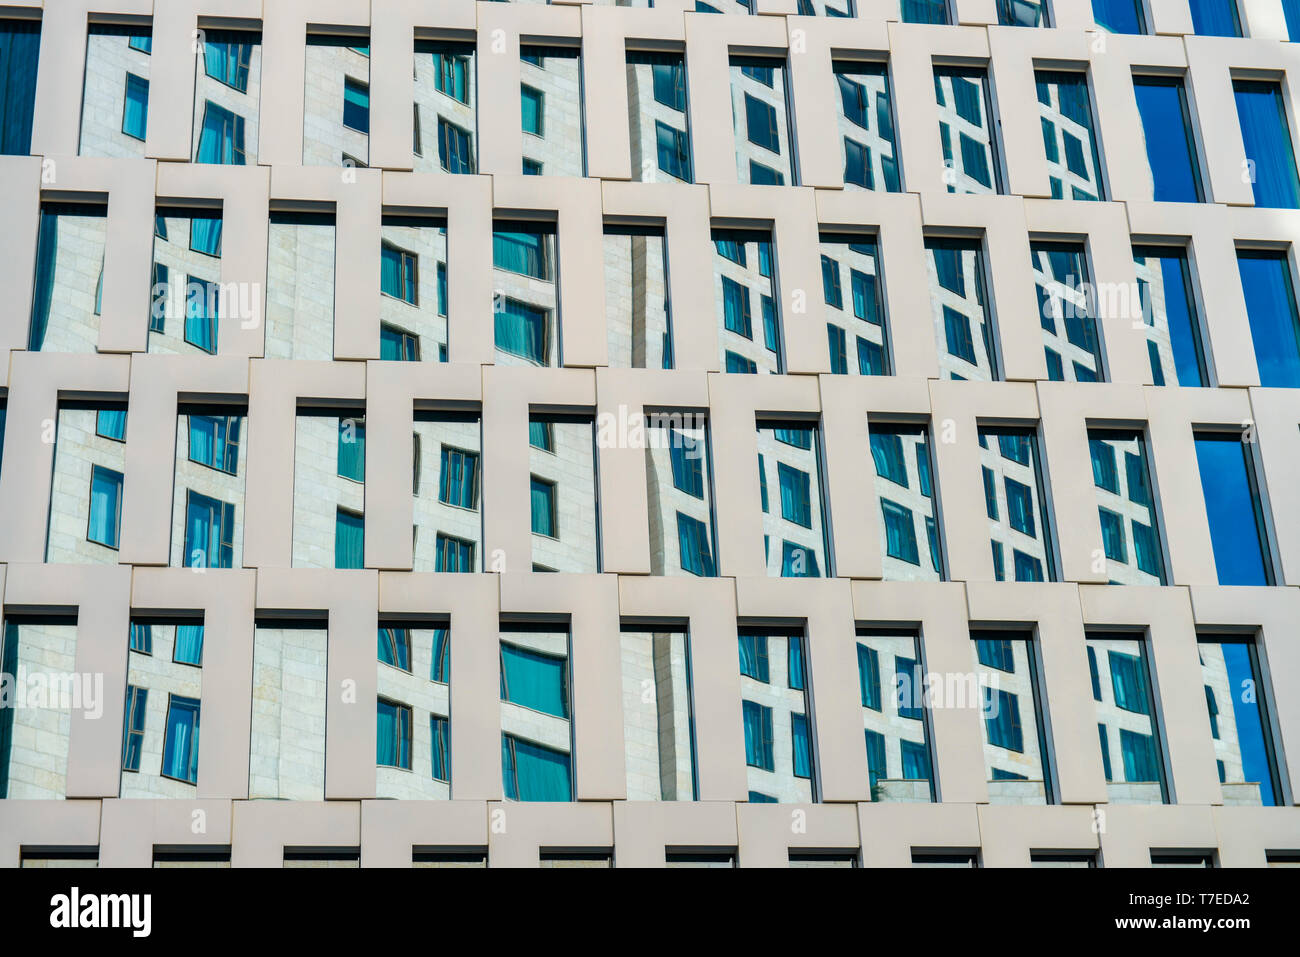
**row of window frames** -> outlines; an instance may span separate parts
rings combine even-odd
[[[1127,499],[1149,509],[1150,525],[1141,525],[1134,519],[1134,561],[1140,569],[1165,582],[1155,489],[1143,435],[1095,428],[1088,435],[1095,487],[1119,495],[1120,487],[1114,447],[1108,440],[1138,440],[1138,453],[1125,452],[1125,484]],[[871,429],[871,451],[877,475],[905,489],[910,483],[902,454],[901,435],[921,435],[916,449],[917,479],[923,496],[933,498],[928,430],[924,426],[876,424]],[[191,460],[232,474],[238,453],[239,417],[191,416],[191,436],[200,435],[200,458]],[[454,506],[477,509],[478,453],[442,445],[438,501]],[[88,538],[114,548],[120,516],[121,473],[93,466]],[[997,433],[1001,456],[1034,469],[1050,580],[1054,578],[1048,506],[1036,433],[1012,430]],[[920,564],[911,510],[880,496],[890,557]],[[779,463],[782,519],[811,528],[811,494],[808,474]],[[364,481],[365,420],[342,418],[339,425],[338,475],[354,481]],[[716,560],[707,547],[707,531],[700,522],[677,515],[683,567],[700,575],[716,574]],[[1261,494],[1249,446],[1243,443],[1243,461],[1259,539],[1263,580],[1272,582],[1274,565]],[[686,442],[672,441],[669,455],[675,487],[697,498],[704,498],[704,456],[686,456]],[[558,538],[555,482],[531,476],[532,532]],[[232,506],[192,494],[186,510],[210,511],[209,526],[217,531],[205,552],[218,547],[218,568],[233,533]],[[1004,475],[1009,524],[1036,539],[1031,489]],[[474,566],[473,544],[440,533],[437,548],[439,570],[467,570]],[[1098,505],[1106,558],[1129,564],[1121,516]],[[101,410],[97,417],[97,435],[124,442],[125,410]],[[530,446],[553,452],[552,422],[530,420]],[[812,448],[812,434],[805,428],[775,428],[776,439],[803,448]],[[937,507],[926,524],[934,570],[942,574]],[[1001,519],[992,471],[981,466],[988,518]],[[1015,580],[1043,580],[1042,568],[1016,551]],[[337,523],[354,532],[360,528],[362,516],[341,508]],[[768,511],[766,472],[759,454],[760,487],[763,510]],[[996,578],[1004,579],[1001,542],[993,541]],[[413,487],[418,495],[420,436],[415,434]],[[683,517],[701,527],[683,532]],[[980,444],[988,448],[987,433],[981,431]]]

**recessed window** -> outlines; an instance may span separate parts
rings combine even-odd
[[[1134,78],[1134,89],[1142,125],[1148,162],[1153,184],[1153,196],[1156,201],[1183,202],[1201,202],[1204,198],[1194,133],[1184,80],[1180,77],[1139,76]]]
[[[927,256],[927,275],[941,371],[950,379],[993,380],[1000,378],[991,307],[987,291],[982,243],[978,240],[939,238],[928,238],[925,244]]]
[[[1193,434],[1218,580],[1220,585],[1268,585],[1274,583],[1274,571],[1264,503],[1259,484],[1254,449],[1245,432],[1234,431],[1199,431]]]
[[[1094,429],[1088,433],[1091,462],[1099,512],[1108,579],[1114,583],[1158,585],[1166,583],[1164,554],[1158,522],[1158,513],[1145,436],[1140,432]]]
[[[1055,581],[1055,568],[1048,511],[1044,491],[1044,475],[1036,432],[1021,428],[982,428],[979,432],[986,504],[990,526],[994,576],[996,580],[1035,581]]]
[[[934,801],[935,793],[925,707],[925,684],[917,633],[908,631],[859,630],[856,649],[869,782],[872,801]]]
[[[1086,74],[1057,71],[1036,71],[1035,76],[1041,126],[1046,154],[1052,199],[1096,200],[1105,198],[1099,155]]]
[[[1095,633],[1088,636],[1090,671],[1095,668],[1099,679],[1094,685],[1099,738],[1109,802],[1113,804],[1161,803],[1168,800],[1159,720],[1149,666],[1145,636],[1120,633]]]
[[[948,193],[1001,193],[998,152],[990,99],[987,69],[941,67],[934,70],[935,95],[939,109],[939,129],[943,163],[945,167],[944,180]]]
[[[1170,246],[1133,246],[1138,282],[1138,290],[1153,381],[1156,386],[1206,386],[1210,384],[1207,356],[1198,312],[1191,268],[1185,248]]]
[[[1272,689],[1264,674],[1260,647],[1255,635],[1198,635],[1198,648],[1219,778],[1225,805],[1256,805],[1279,806],[1287,803],[1279,769],[1281,764],[1272,712],[1273,706]]]
[[[974,664],[981,694],[985,742],[984,751],[990,802],[1004,804],[1036,804],[1053,803],[1053,792],[1044,734],[1045,720],[1040,693],[1040,678],[1035,638],[1027,632],[978,630],[971,632]]]
[[[1238,37],[1242,35],[1236,0],[1188,0],[1195,34],[1199,36]]]
[[[411,750],[412,708],[381,698],[377,702],[377,743],[376,762],[378,766],[411,770]]]
[[[762,421],[757,424],[759,457],[759,484],[765,498],[770,487],[779,498],[763,514],[764,533],[780,547],[770,548],[766,557],[767,575],[774,577],[819,577],[831,574],[827,564],[828,550],[821,482],[820,444],[816,425]]]
[[[775,801],[796,802],[814,800],[814,743],[811,736],[805,638],[802,634],[768,630],[740,629],[739,640],[743,724],[745,740],[745,758],[750,789]],[[753,678],[753,674],[763,674],[764,678]]]
[[[369,134],[370,100],[369,88],[367,84],[345,77],[344,82],[344,95],[342,121],[343,125],[358,132]]]
[[[1281,86],[1275,81],[1234,80],[1233,88],[1247,166],[1256,207],[1300,208],[1300,181]],[[1219,0],[1231,4],[1234,0]]]
[[[1244,294],[1261,386],[1300,388],[1300,316],[1297,309],[1292,270],[1288,251],[1239,250],[1237,254],[1238,268]]]
[[[119,542],[123,474],[100,466],[93,466],[90,489],[89,516],[87,534],[88,541],[94,542],[116,549]]]
[[[832,372],[837,374],[890,375],[890,352],[878,245],[874,238],[824,233],[820,238],[823,296],[827,310]]]
[[[163,748],[162,775],[192,784],[197,782],[199,756],[199,728],[200,702],[196,699],[170,694],[168,703]]]

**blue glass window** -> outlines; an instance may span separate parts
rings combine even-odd
[[[741,674],[767,684],[770,680],[770,675],[768,651],[768,641],[766,635],[749,632],[741,632],[738,639],[740,670]]]
[[[811,748],[807,716],[803,714],[792,713],[791,717],[794,776],[801,778],[811,778]]]
[[[1087,653],[1092,693],[1095,701],[1102,701],[1098,664],[1094,648],[1091,644],[1087,646]]]
[[[902,777],[906,780],[930,780],[931,776],[929,754],[928,750],[924,744],[903,739],[900,743],[900,747],[902,762]]]
[[[1099,723],[1098,726],[1100,748],[1102,757],[1105,780],[1109,783],[1113,778],[1108,737],[1105,724]]]
[[[918,720],[923,717],[922,710],[924,698],[924,687],[923,676],[920,665],[914,658],[895,656],[895,678],[898,697],[898,713],[901,718]]]
[[[1241,432],[1199,432],[1195,434],[1196,451],[1219,585],[1265,585],[1273,583],[1273,571],[1260,494],[1255,476],[1253,455]]]
[[[152,654],[152,629],[150,624],[146,623],[131,622],[130,629],[129,647],[131,651],[135,651],[145,654]]]
[[[554,538],[558,536],[556,525],[556,484],[531,476],[530,481],[531,511],[531,530],[533,534],[538,534]]]
[[[493,236],[493,264],[495,268],[547,281],[551,280],[550,271],[549,239],[551,234],[538,231],[523,231],[495,230]]]
[[[381,698],[377,700],[377,739],[376,762],[378,766],[399,768],[411,770],[411,726],[412,712],[410,708]]]
[[[695,575],[710,577],[716,574],[713,560],[710,549],[707,524],[677,511],[676,516],[679,541],[679,555],[682,569]]]
[[[468,509],[477,509],[478,477],[478,453],[457,449],[443,445],[441,451],[439,498],[440,502]]]
[[[431,714],[431,776],[434,780],[450,782],[450,761],[449,722],[446,717]]]
[[[910,509],[888,500],[881,498],[881,505],[886,538],[886,552],[888,556],[915,565],[920,565],[913,514]]]
[[[669,126],[661,121],[656,120],[656,147],[658,168],[679,180],[686,182],[691,182],[691,167],[687,132]]]
[[[775,770],[773,740],[772,709],[745,699],[742,703],[743,724],[745,736],[746,765],[770,771]]]
[[[902,0],[901,10],[903,22],[908,23],[941,24],[949,24],[947,4],[947,0]]]
[[[384,294],[417,306],[417,258],[414,254],[386,243],[381,246],[381,290]]]
[[[366,435],[364,421],[356,418],[340,418],[338,425],[337,460],[337,474],[341,477],[364,483],[365,473],[365,439]]]
[[[569,676],[567,659],[562,656],[550,655],[507,643],[500,642],[501,683],[501,699],[536,711],[567,719],[569,715]]]
[[[1146,153],[1153,181],[1155,201],[1201,202],[1204,198],[1184,83],[1181,78],[1140,76],[1134,78],[1134,87],[1146,145]]]
[[[775,107],[756,98],[748,93],[744,96],[747,138],[750,142],[774,153],[780,153],[777,113]]]
[[[222,220],[221,216],[190,215],[190,250],[214,257],[221,257]]]
[[[459,538],[442,533],[437,533],[435,543],[435,572],[472,572],[476,570],[474,563],[475,542]]]
[[[358,569],[363,567],[364,551],[364,516],[339,508],[336,513],[335,567],[343,569]]]
[[[1261,383],[1265,387],[1300,387],[1300,319],[1298,315],[1290,265],[1286,252],[1242,250],[1238,252],[1238,265]]]
[[[1278,82],[1234,80],[1233,88],[1246,157],[1251,165],[1254,201],[1257,207],[1300,208],[1300,182],[1281,90]]]
[[[126,435],[127,413],[125,409],[106,409],[97,409],[96,420],[96,434],[102,437],[121,442],[125,441]]]
[[[848,373],[846,338],[844,330],[833,323],[827,323],[828,346],[830,363],[830,370],[832,374],[842,375]]]
[[[870,787],[873,789],[873,800],[875,797],[874,790],[877,786],[880,779],[888,777],[886,756],[885,739],[883,735],[870,729],[864,729]]]
[[[810,493],[810,477],[806,472],[788,466],[783,463],[778,463],[777,468],[781,499],[781,513],[783,519],[808,528],[812,528],[812,519]]]
[[[724,325],[727,330],[747,338],[752,339],[749,289],[732,279],[725,276],[721,278],[724,312]]]
[[[1145,782],[1162,780],[1154,737],[1122,728],[1119,730],[1125,782]]]
[[[370,99],[368,86],[345,76],[344,83],[344,97],[342,121],[343,125],[359,132],[369,134],[369,124]]]
[[[1201,36],[1240,37],[1241,33],[1236,0],[1188,0],[1195,34]]]
[[[506,297],[494,316],[495,347],[502,352],[524,358],[538,365],[546,365],[548,360],[548,312],[544,309]]]
[[[469,132],[439,116],[438,129],[439,163],[442,168],[451,174],[473,174],[475,170],[472,136]]]
[[[878,654],[876,650],[859,642],[857,646],[857,656],[859,673],[860,693],[862,706],[877,711],[882,711],[880,671]]]
[[[652,65],[653,94],[655,101],[683,113],[686,109],[686,97],[684,64],[681,57],[674,55],[660,55]]]
[[[419,361],[419,340],[417,336],[385,323],[381,323],[380,332],[380,359],[388,361]]]
[[[189,433],[188,456],[190,461],[233,475],[237,473],[241,422],[241,416],[202,415],[188,415]]]
[[[131,685],[127,685],[124,718],[122,770],[139,772],[144,734],[148,689]],[[8,630],[6,645],[11,644],[13,632]]]
[[[787,665],[788,687],[794,690],[805,690],[805,678],[803,644],[802,636],[792,635],[787,638]]]
[[[377,630],[377,661],[384,663],[407,672],[411,672],[410,653],[410,630],[406,628],[387,627],[379,626]]]
[[[1108,661],[1116,706],[1124,710],[1140,714],[1149,714],[1149,710],[1144,663],[1141,657],[1112,650],[1108,650]]]
[[[245,118],[209,101],[205,101],[204,114],[195,161],[199,163],[212,164],[245,165],[246,161],[245,148]]]
[[[985,723],[988,742],[992,745],[1011,751],[1023,753],[1024,749],[1023,730],[1021,726],[1018,695],[1004,690],[983,687]]]
[[[184,338],[186,342],[209,354],[215,354],[217,350],[217,330],[219,310],[219,287],[217,283],[187,276],[186,312],[184,330]]]
[[[909,486],[903,451],[901,434],[880,430],[872,430],[870,434],[871,452],[877,475],[904,488]]]
[[[231,568],[233,564],[234,505],[188,490],[187,497],[184,567],[219,568]]]
[[[1279,768],[1282,762],[1275,748],[1280,746],[1269,718],[1269,687],[1262,674],[1255,640],[1236,636],[1199,636],[1198,642],[1208,705],[1216,700],[1211,688],[1218,688],[1231,711],[1232,723],[1220,722],[1217,706],[1211,713],[1214,725],[1225,736],[1215,743],[1215,751],[1219,758],[1220,781],[1225,785],[1225,798],[1231,790],[1234,803],[1273,806],[1283,803]],[[1233,757],[1229,768],[1222,762],[1225,757]]]
[[[704,499],[704,445],[702,439],[691,438],[670,428],[668,433],[670,456],[670,461],[674,487],[698,499]]]
[[[534,88],[521,84],[521,105],[522,127],[524,132],[543,137],[544,121],[544,96],[543,92]]]
[[[464,104],[469,104],[469,58],[463,55],[459,55],[443,50],[435,50],[430,52],[434,61],[436,90]]]
[[[205,31],[204,63],[206,75],[242,92],[246,93],[253,49],[256,43],[237,39],[238,34],[230,34],[220,31]]]
[[[1092,0],[1093,17],[1098,27],[1113,33],[1126,34],[1142,34],[1146,32],[1141,0]]]
[[[92,473],[87,540],[113,548],[118,548],[123,480],[123,474],[98,466],[92,466]]]
[[[162,775],[193,784],[197,782],[199,755],[199,726],[200,702],[195,699],[170,694],[167,714],[163,748]]]
[[[1008,520],[1012,528],[1033,538],[1036,534],[1032,503],[1032,493],[1029,487],[1009,477],[1004,477],[1004,485],[1007,504]]]
[[[0,155],[28,155],[30,146],[40,44],[41,24],[39,20],[0,19]]]
[[[1134,259],[1139,273],[1138,288],[1144,323],[1147,327],[1148,343],[1154,381],[1156,385],[1204,386],[1209,384],[1192,282],[1191,270],[1185,249],[1173,247],[1152,247],[1134,246]],[[1167,332],[1169,350],[1161,349],[1158,344]]]
[[[1012,639],[982,638],[976,638],[975,643],[978,662],[989,667],[1009,673],[1015,673],[1014,653]]]
[[[811,548],[787,541],[783,541],[782,577],[820,577],[816,551]]]
[[[446,683],[450,681],[450,652],[449,629],[445,627],[433,629],[433,650],[430,679],[435,682]]]
[[[510,735],[502,735],[502,760],[504,792],[507,799],[523,801],[569,801],[572,797],[571,772],[571,758],[569,754]]]
[[[1045,12],[1042,0],[998,0],[997,7],[999,24],[1006,26],[1035,27],[1045,24]]]
[[[122,128],[124,134],[139,140],[144,140],[146,136],[148,108],[149,80],[145,79],[128,72],[126,76]]]
[[[1127,563],[1128,559],[1123,520],[1120,516],[1104,508],[1099,507],[1099,516],[1101,528],[1104,554],[1108,559],[1121,563]]]

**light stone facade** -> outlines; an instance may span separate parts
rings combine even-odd
[[[941,851],[989,866],[1024,866],[1065,850],[1110,866],[1150,866],[1175,849],[1230,867],[1287,863],[1300,849],[1296,619],[1300,619],[1300,420],[1292,388],[1263,387],[1235,251],[1300,242],[1291,211],[1257,207],[1231,85],[1245,75],[1278,81],[1294,148],[1296,67],[1279,0],[1241,0],[1244,39],[1195,36],[1186,0],[1149,4],[1151,36],[1099,37],[1087,3],[1052,3],[1051,29],[1001,28],[988,0],[955,0],[953,27],[902,24],[897,3],[858,3],[849,17],[799,15],[797,2],[715,3],[727,16],[696,12],[693,3],[491,4],[241,3],[216,11],[181,0],[163,8],[0,2],[0,18],[43,16],[28,155],[0,156],[3,466],[0,470],[0,590],[7,666],[102,676],[104,715],[48,708],[0,710],[0,865],[151,866],[159,849],[208,849],[234,866],[564,864],[791,866],[815,855],[902,867]],[[1105,382],[1050,381],[1030,241],[1083,242],[1091,280],[1110,289],[1148,283],[1151,320],[1098,308]],[[1106,782],[1086,654],[1091,633],[1143,635],[1168,795]],[[716,576],[675,575],[670,467],[639,445],[595,442],[594,417],[623,407],[707,412],[711,498],[692,515],[709,516]],[[1029,759],[988,748],[979,704],[943,701],[915,720],[890,711],[887,664],[882,713],[862,707],[855,648],[879,631],[910,635],[929,674],[994,680],[1018,694]],[[1087,437],[1092,429],[1140,430],[1146,445],[1168,584],[1126,579],[1104,561]],[[942,573],[889,560],[869,439],[875,422],[928,423]],[[1226,585],[1197,461],[1193,430],[1244,427],[1273,586]],[[848,232],[877,243],[890,375],[832,374],[825,326],[864,324],[819,296],[821,238]],[[1054,200],[1034,70],[1082,70],[1088,79],[1106,201]],[[902,194],[844,187],[844,112],[833,74],[838,62],[887,62]],[[1206,202],[1154,202],[1132,76],[1182,76]],[[256,298],[264,322],[222,324],[216,356],[185,345],[180,324],[149,333],[153,260]],[[627,53],[650,48],[684,56],[693,183],[644,178],[649,82]],[[161,778],[159,710],[146,716],[147,767],[122,773],[124,690],[138,680],[158,709],[169,692],[203,701],[198,784]],[[472,133],[476,174],[448,178],[437,159],[438,94],[423,40],[468,43],[474,62],[463,127]],[[178,495],[205,480],[236,504],[237,551],[231,569],[179,567]],[[964,171],[950,82],[936,105],[934,71],[957,62],[987,74],[992,94],[979,136],[996,131],[999,195]],[[567,718],[500,701],[499,642],[539,643],[567,660]],[[1186,256],[1207,387],[1179,388],[1170,374],[1174,291],[1132,248],[1166,245]],[[1265,807],[1227,663],[1196,639],[1220,634],[1253,642],[1276,807]],[[571,801],[506,801],[500,755],[503,732],[571,755]],[[208,475],[188,460],[184,417],[211,404],[246,415],[237,476]],[[770,685],[739,675],[735,638],[753,627],[802,636],[807,690],[783,688],[786,656],[774,652]],[[510,297],[550,311],[543,362],[509,357],[493,348],[494,306]],[[202,617],[207,635],[202,669],[173,663],[161,629],[151,659],[126,650],[133,618],[169,626]],[[547,231],[546,279],[493,269],[492,229],[525,221]],[[747,140],[742,91],[774,99],[785,186],[753,186],[747,161],[779,159]],[[251,39],[246,92],[209,77],[193,35],[221,23]],[[119,548],[86,541],[92,466],[124,474]],[[412,770],[376,767],[376,699],[413,708]],[[480,453],[478,510],[437,504],[442,443]],[[976,664],[970,636],[992,626],[1024,634],[1036,667],[998,675]],[[385,239],[419,254],[418,317],[384,299],[379,279]],[[243,163],[197,163],[209,101],[244,118]],[[746,767],[742,700],[772,703],[776,773]],[[115,154],[125,72],[150,79],[148,136]],[[771,276],[719,260],[712,230],[744,230],[771,238]],[[408,676],[377,662],[371,636],[379,622],[412,625],[417,657]],[[338,419],[367,420],[366,484],[337,476]],[[721,320],[720,274],[750,290],[753,339],[733,343]],[[1039,473],[979,444],[980,431],[1027,428],[1039,439]],[[337,508],[364,520],[363,568],[334,568]],[[556,482],[558,539],[531,533],[530,475]],[[809,527],[781,518],[780,463],[809,476]],[[438,531],[473,540],[477,572],[432,574]],[[221,258],[189,250],[184,210],[221,211]],[[381,320],[420,336],[422,365],[379,361]],[[927,241],[960,238],[963,292],[941,288]],[[439,622],[452,628],[451,683],[432,682],[424,645]],[[1032,489],[1033,537],[1009,529],[1003,477]],[[433,780],[429,715],[450,717],[451,782]],[[342,124],[345,76],[369,88],[367,134]],[[520,129],[520,83],[546,89],[542,137]],[[147,30],[150,55],[91,34],[103,18]],[[949,355],[943,304],[968,320],[975,363]],[[793,776],[792,713],[809,716],[811,777]],[[93,435],[97,408],[130,409],[127,444]],[[783,541],[816,555],[817,578],[782,578]],[[399,215],[447,225],[445,239],[386,232]],[[927,746],[931,781],[903,775],[902,742]],[[732,64],[752,55],[783,65],[770,89]],[[864,730],[886,735],[884,774],[872,789]],[[553,419],[556,453],[527,447],[529,419]],[[1013,548],[1043,563],[1043,582],[1015,582]],[[771,426],[815,428],[810,450],[777,441]],[[539,68],[518,56],[537,44],[576,52]],[[772,296],[779,335],[767,350],[758,293]],[[747,351],[762,374],[726,375],[727,350]],[[441,261],[447,263],[447,316],[429,312]],[[982,466],[994,469],[998,522],[985,515]],[[49,290],[46,336],[34,344],[32,315]],[[371,55],[308,40],[346,34]],[[41,210],[65,212],[42,245]],[[1217,738],[1207,717],[1206,685],[1219,701]],[[949,124],[954,167],[946,168],[939,124]],[[922,543],[924,501],[906,497]],[[607,229],[644,227],[644,247]],[[411,472],[411,436],[420,435],[420,481]],[[1025,774],[1027,781],[990,780],[992,766]],[[1166,386],[1151,371],[1146,342],[1154,342]],[[523,158],[543,162],[542,176],[521,176]],[[1005,547],[999,577],[989,539]]]

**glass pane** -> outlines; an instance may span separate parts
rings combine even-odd
[[[1245,440],[1245,433],[1229,432],[1201,432],[1195,434],[1196,451],[1219,585],[1266,585],[1273,583],[1273,571],[1251,447]]]
[[[858,632],[857,653],[867,755],[867,768],[873,801],[929,802],[934,800],[935,790],[925,710],[925,684],[918,637],[914,632],[871,631]]]
[[[1043,722],[1038,688],[1037,657],[1033,640],[1018,632],[972,632],[972,658],[981,693],[984,748],[990,804],[1046,804],[1052,801],[1052,788],[1042,737]],[[998,638],[1010,647],[1010,669],[989,667],[977,653],[981,642]]]
[[[671,315],[667,279],[667,259],[666,236],[662,229],[623,228],[607,227],[604,234],[604,254],[608,348],[608,360],[611,367],[630,368],[671,369],[674,365]]]
[[[757,424],[760,488],[768,491],[768,506],[763,516],[763,529],[768,545],[766,558],[767,574],[772,577],[819,577],[830,574],[820,475],[819,431],[816,425],[762,421]]]
[[[628,800],[696,800],[694,733],[688,636],[683,632],[623,631],[620,636],[624,711],[624,733]]]
[[[1206,359],[1192,282],[1191,270],[1185,250],[1175,247],[1133,247],[1139,294],[1154,385],[1204,386],[1209,384]]]
[[[1143,433],[1091,429],[1088,434],[1108,580],[1114,584],[1134,584],[1157,585],[1166,583],[1164,561],[1154,491]]]
[[[770,233],[750,230],[715,229],[711,232],[714,244],[714,287],[720,347],[725,372],[784,372],[779,299],[773,265],[773,245]]]
[[[1198,643],[1219,777],[1225,805],[1276,805],[1281,803],[1277,756],[1274,751],[1274,738],[1267,712],[1268,688],[1262,679],[1257,650],[1253,640],[1226,636],[1200,637]]]
[[[1088,636],[1089,660],[1098,662],[1099,681],[1095,684],[1098,729],[1109,802],[1113,804],[1146,804],[1161,803],[1167,800],[1160,733],[1144,638],[1125,634],[1100,634]]]
[[[1043,473],[1037,437],[1032,430],[1008,428],[981,428],[979,432],[987,509],[990,527],[995,580],[1048,581],[1055,580],[1054,550],[1052,546],[1050,518],[1043,492]]]
[[[989,103],[987,72],[983,70],[943,67],[934,70],[935,93],[939,111],[939,123],[947,192],[986,194],[1000,192],[1000,178],[997,147]]]
[[[816,800],[813,776],[815,747],[813,740],[808,682],[804,680],[806,655],[803,635],[743,629],[741,633],[741,660],[756,639],[765,646],[769,668],[767,680],[758,680],[741,672],[742,711],[745,739],[745,757],[751,801],[808,802]],[[797,661],[797,671],[790,666]]]

